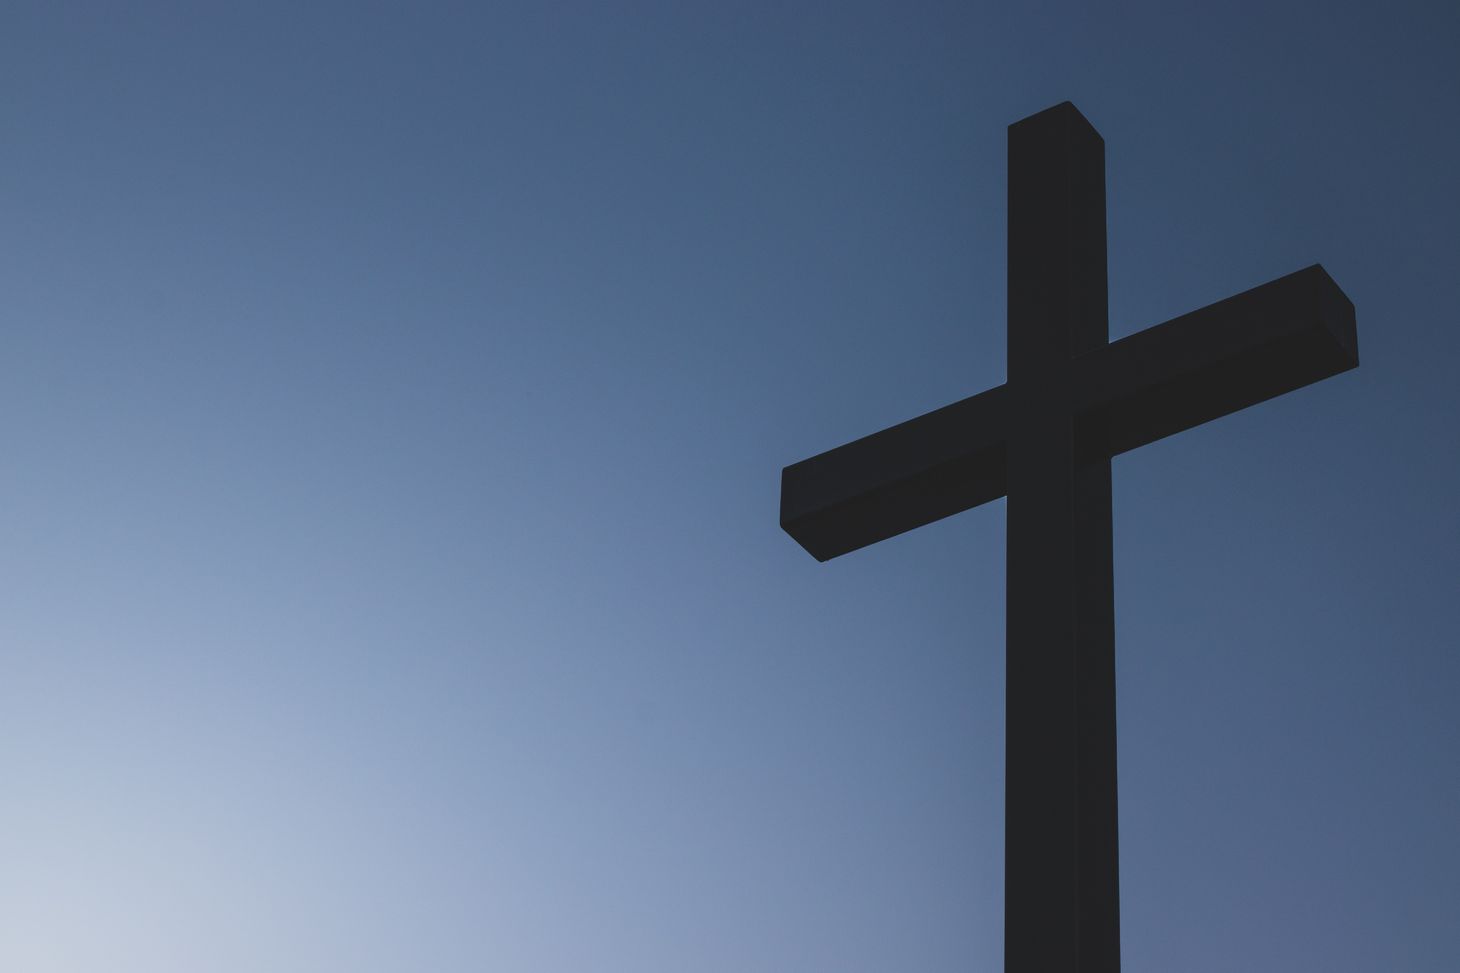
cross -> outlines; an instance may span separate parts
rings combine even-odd
[[[1113,456],[1358,366],[1354,306],[1317,264],[1120,340],[1108,343],[1103,138],[1068,101],[1015,123],[1008,130],[1007,383],[787,467],[782,472],[780,524],[810,554],[823,561],[1007,495],[1005,973],[1117,973],[1119,942],[1113,578],[1110,463]]]

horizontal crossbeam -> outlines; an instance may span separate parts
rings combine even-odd
[[[1115,455],[1358,366],[1354,306],[1318,264],[1109,344],[1076,360],[1070,393],[1082,449],[1089,454]],[[782,469],[781,527],[815,557],[824,561],[1003,496],[1006,489],[1006,444],[1009,428],[1007,383]]]
[[[1354,306],[1320,265],[1312,266],[1112,343],[1084,357],[1078,372],[1080,410],[1089,420],[1104,420],[1109,455],[1116,455],[1356,367],[1358,362]]]
[[[1002,385],[782,469],[780,526],[818,560],[823,561],[1004,496],[1007,385]]]

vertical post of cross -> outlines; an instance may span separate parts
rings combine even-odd
[[[1005,967],[1007,973],[1113,973],[1119,969],[1118,879],[1110,460],[1097,429],[1084,419],[1077,441],[1073,375],[1076,356],[1098,349],[1108,341],[1103,139],[1071,104],[1065,103],[1010,125],[1008,137],[1008,383],[1012,424],[1007,447],[1007,605]]]

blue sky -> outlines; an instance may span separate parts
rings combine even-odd
[[[1071,99],[1106,137],[1113,338],[1320,261],[1358,306],[1361,369],[1118,458],[1114,474],[1125,969],[1448,973],[1460,965],[1460,639],[1458,207],[1460,14],[1452,4],[577,4],[50,4],[12,3],[0,18],[0,585],[0,968],[31,973],[506,971],[636,973],[999,969],[1002,930],[1003,502],[820,565],[776,527],[781,466],[1004,381],[1005,126]]]

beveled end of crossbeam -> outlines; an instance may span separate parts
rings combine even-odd
[[[1005,489],[1005,386],[1000,386],[784,468],[782,474],[780,526],[814,557],[824,561],[1003,496]]]

